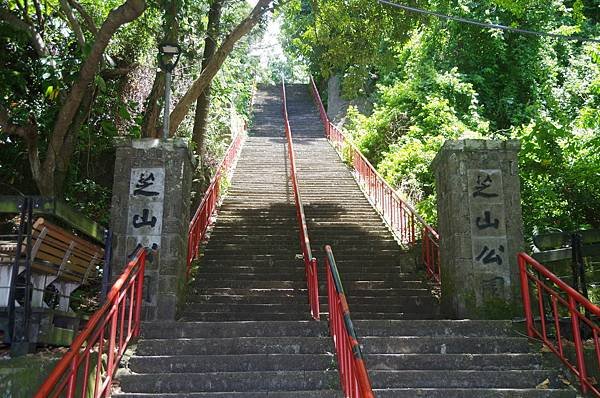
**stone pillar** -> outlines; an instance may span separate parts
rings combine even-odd
[[[524,243],[517,156],[520,148],[519,141],[468,140],[446,141],[432,164],[436,179],[441,258],[442,300],[443,309],[448,316],[459,318],[500,319],[513,317],[519,308],[516,304],[519,292],[517,253],[523,250]]]
[[[156,139],[137,139],[135,140],[118,140],[117,145],[110,227],[113,233],[112,248],[112,279],[118,278],[126,262],[127,256],[133,253],[138,243],[155,248],[154,254],[146,263],[143,316],[144,320],[174,320],[178,301],[183,297],[186,269],[187,239],[189,220],[189,209],[193,158],[186,141],[179,139],[163,141]]]

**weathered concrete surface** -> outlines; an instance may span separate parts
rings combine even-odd
[[[432,163],[436,178],[442,273],[442,302],[444,311],[451,316],[461,318],[511,318],[515,311],[515,303],[518,298],[518,270],[516,253],[523,250],[523,232],[517,157],[520,146],[518,141],[460,140],[446,142]]]
[[[327,82],[327,112],[330,120],[337,125],[340,124],[344,124],[348,109],[350,106],[354,106],[363,114],[371,114],[374,105],[367,99],[369,98],[361,97],[350,100],[344,99],[342,96],[342,85],[339,75],[333,75]]]
[[[192,156],[186,141],[179,139],[163,141],[155,139],[143,139],[139,140],[122,140],[117,143],[117,148],[111,214],[111,229],[113,233],[112,273],[113,279],[119,275],[124,265],[124,259],[133,252],[139,242],[147,246],[158,245],[157,254],[146,264],[145,283],[145,300],[143,310],[143,318],[147,320],[164,319],[174,319],[178,302],[183,295],[185,276],[191,183]],[[154,196],[141,196],[141,200],[149,199],[142,203],[131,192],[139,181],[131,181],[131,176],[139,177],[139,170],[146,170],[146,178],[151,170],[157,176],[146,183],[156,182],[156,185],[146,186],[146,192],[159,193]],[[145,220],[150,220],[156,215],[156,223],[136,228],[132,218],[137,215],[137,225]],[[138,214],[144,205],[150,210],[148,217]],[[160,187],[158,183],[164,176],[164,188]]]

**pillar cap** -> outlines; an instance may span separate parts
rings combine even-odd
[[[191,149],[190,140],[187,138],[176,137],[178,138],[170,138],[166,140],[155,138],[145,138],[137,139],[125,137],[118,137],[114,139],[114,144],[116,148],[130,148],[140,150],[161,149],[167,151],[175,151],[181,148],[187,151],[190,162],[195,166],[196,164],[196,160]]]
[[[497,151],[520,152],[520,140],[513,139],[505,140],[472,139],[462,139],[460,140],[446,140],[431,163],[431,169],[437,169],[442,157],[446,152],[465,152],[488,151],[493,150]]]

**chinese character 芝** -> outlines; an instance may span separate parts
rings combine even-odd
[[[479,196],[484,198],[488,198],[500,196],[497,193],[483,192],[488,189],[492,186],[492,179],[490,174],[485,174],[485,178],[482,179],[483,175],[478,175],[477,180],[477,184],[475,187],[475,192],[473,192],[473,197],[477,197]]]
[[[501,255],[497,254],[495,249],[489,249],[487,245],[483,247],[483,248],[479,255],[474,259],[477,261],[481,261],[485,264],[497,263],[498,265],[502,265],[503,261]],[[504,246],[500,245],[498,249],[499,252],[504,252]]]
[[[145,173],[141,173],[138,181],[135,186],[137,188],[133,192],[134,195],[155,196],[159,195],[159,192],[145,190],[149,187],[154,184],[155,177],[153,173],[149,173],[146,177]]]
[[[157,218],[153,216],[153,217],[149,218],[149,209],[143,209],[141,217],[139,214],[134,215],[133,220],[132,220],[134,228],[139,228],[143,226],[148,226],[152,227],[156,226]]]

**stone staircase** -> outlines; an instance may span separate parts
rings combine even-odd
[[[351,312],[366,359],[367,368],[377,397],[411,398],[416,397],[438,398],[489,397],[576,397],[575,392],[560,381],[560,371],[543,367],[539,346],[531,346],[527,338],[517,332],[510,321],[443,320],[438,303],[417,264],[419,254],[401,250],[393,236],[358,187],[350,171],[324,137],[317,109],[306,85],[287,85],[288,108],[298,164],[300,182],[313,252],[321,261],[325,243],[332,246],[347,296]],[[321,265],[319,279],[325,281],[324,270]]]
[[[207,244],[186,305],[178,322],[145,323],[135,355],[130,358],[127,371],[120,372],[120,397],[193,397],[246,398],[271,397],[290,398],[313,397],[341,397],[332,343],[327,333],[327,323],[311,321],[302,261],[296,257],[300,250],[293,193],[288,173],[289,169],[281,110],[280,87],[261,87],[256,95],[254,125],[244,146],[227,195],[219,211],[218,217]]]
[[[254,126],[243,150],[230,187],[206,246],[188,301],[178,322],[146,323],[135,353],[119,376],[121,398],[179,397],[262,398],[341,397],[331,338],[327,337],[326,313],[318,323],[310,319],[302,261],[297,256],[300,252],[296,219],[283,128],[279,87],[261,87],[256,98]],[[356,184],[349,170],[324,138],[318,115],[306,85],[288,85],[288,106],[296,147],[300,182],[313,252],[320,259],[321,311],[327,312],[324,282],[323,245],[330,244],[333,248],[374,389],[377,397],[419,397],[436,398],[491,397],[571,398],[577,396],[561,382],[559,370],[544,368],[539,348],[517,333],[510,321],[443,320],[431,286],[419,271],[416,253],[403,251]]]

